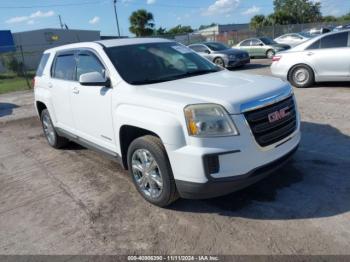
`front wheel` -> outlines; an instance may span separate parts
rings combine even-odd
[[[128,166],[129,172],[135,186],[141,195],[149,202],[155,205],[162,207],[168,206],[178,198],[176,187],[169,161],[164,147],[160,139],[154,136],[147,135],[136,139],[132,142],[128,150]]]
[[[303,88],[311,86],[314,82],[314,74],[311,68],[305,65],[299,65],[301,66],[297,66],[290,71],[288,78],[292,85],[299,88]]]
[[[215,58],[214,61],[215,64],[221,67],[225,67],[225,63],[223,59],[219,57],[217,58]]]

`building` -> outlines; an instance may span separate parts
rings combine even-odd
[[[248,31],[249,29],[249,24],[228,24],[224,25],[217,25],[200,30],[199,30],[196,32],[206,38],[206,41],[216,41],[218,35],[228,34],[231,33],[241,31]]]
[[[13,33],[13,37],[17,51],[17,59],[21,62],[21,51],[23,51],[24,59],[24,63],[27,70],[35,70],[39,64],[41,56],[44,50],[54,47],[67,44],[79,42],[100,40],[100,31],[90,30],[82,30],[60,29],[56,29],[49,28],[45,29]]]

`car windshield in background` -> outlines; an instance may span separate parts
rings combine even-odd
[[[130,45],[111,47],[107,49],[107,53],[112,62],[123,79],[127,82],[134,85],[138,85],[163,82],[204,74],[220,71],[223,70],[200,56],[187,47],[178,44],[174,42],[167,42],[165,43],[153,43]]]
[[[205,45],[209,47],[211,50],[216,51],[220,51],[230,49],[230,47],[226,45],[221,43],[211,42],[209,43],[205,43]]]
[[[300,35],[307,38],[312,38],[311,34],[310,34],[306,32],[299,32],[301,33],[297,33]]]
[[[259,39],[266,45],[278,44],[273,40],[271,39],[266,37],[263,37]]]

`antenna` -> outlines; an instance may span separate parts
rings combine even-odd
[[[61,29],[64,29],[64,24],[63,26],[61,15],[58,15],[59,19],[59,21]]]
[[[113,0],[114,8],[116,22],[118,34],[119,38],[120,36],[120,32],[118,19],[117,12],[117,5],[116,7],[117,0]]]

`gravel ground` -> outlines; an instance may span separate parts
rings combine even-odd
[[[168,209],[161,209],[147,203],[138,195],[126,172],[114,162],[94,152],[73,144],[64,150],[54,150],[48,146],[43,136],[39,121],[34,116],[32,105],[32,92],[23,92],[0,96],[0,254],[205,254],[350,254],[350,138],[350,83],[320,84],[313,88],[295,90],[302,117],[302,139],[300,147],[293,160],[286,166],[266,179],[244,190],[219,198],[207,200],[179,200]],[[248,73],[269,74],[268,60],[253,60],[251,65],[242,69]]]

